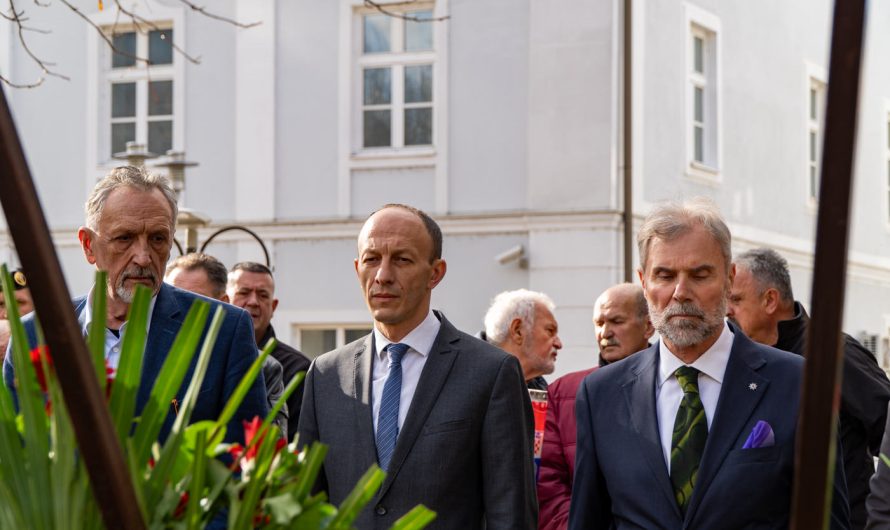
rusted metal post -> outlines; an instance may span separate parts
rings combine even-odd
[[[58,376],[79,445],[79,453],[84,459],[91,481],[93,491],[108,529],[145,529],[123,452],[114,431],[104,395],[99,388],[94,367],[79,325],[76,320],[66,284],[9,109],[4,91],[0,90],[0,200],[23,267],[27,272],[31,291],[57,371]]]
[[[812,294],[812,318],[808,329],[806,362],[796,440],[796,457],[791,519],[791,528],[797,530],[827,528],[835,464],[836,430],[842,371],[842,325],[849,221],[860,75],[866,4],[865,0],[835,1],[821,177]]]

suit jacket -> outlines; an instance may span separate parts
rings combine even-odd
[[[867,498],[866,504],[868,515],[867,530],[890,530],[890,467],[880,460],[877,465],[876,470],[870,481],[870,492]],[[880,450],[880,454],[890,457],[890,421],[887,422]],[[888,417],[890,417],[890,408],[888,408]]]
[[[656,376],[659,364],[659,344],[601,369],[584,379],[576,400],[578,442],[569,529],[641,528],[694,529],[733,528],[788,528],[791,502],[795,437],[803,361],[801,357],[753,342],[733,327],[734,339],[692,496],[685,518],[681,514],[673,494],[658,431],[655,392]],[[841,458],[837,461],[832,509],[832,528],[849,528],[849,518]],[[758,420],[767,420],[775,433],[775,445],[768,447],[741,449]]]
[[[201,299],[211,303],[211,317],[217,306],[224,308],[224,319],[212,352],[210,362],[191,419],[192,423],[204,420],[215,420],[222,411],[228,399],[258,354],[250,315],[242,309],[197,295],[162,283],[152,313],[143,361],[141,380],[136,402],[136,416],[140,414],[146,404],[159,372],[194,300]],[[263,419],[268,411],[266,403],[266,391],[262,376],[257,378],[227,428],[225,440],[243,442],[242,420],[249,420],[256,415]],[[15,393],[12,356],[7,356],[3,368],[5,384]],[[198,358],[197,351],[177,396],[181,403],[187,389]],[[23,319],[32,349],[37,345],[32,313]],[[175,412],[172,407],[161,430],[159,439],[163,442],[172,428]],[[86,296],[73,300],[78,317],[86,306]],[[211,321],[209,317],[204,331],[205,337]]]
[[[534,432],[530,401],[518,360],[499,349],[457,330],[440,314],[441,327],[422,372],[414,396],[396,444],[386,479],[374,499],[354,523],[358,529],[388,528],[418,503],[438,512],[429,529],[535,529],[537,516],[532,445]],[[327,490],[332,503],[340,504],[370,466],[377,462],[371,398],[371,372],[374,349],[373,334],[317,358],[308,373],[299,429],[299,444],[304,445],[318,440],[330,446],[320,477],[320,488]]]

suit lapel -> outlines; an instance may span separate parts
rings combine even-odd
[[[683,519],[673,494],[658,430],[655,394],[659,347],[657,343],[645,351],[641,352],[630,358],[638,362],[631,372],[633,376],[623,385],[629,415],[638,434],[636,438],[640,446],[640,451],[649,466],[661,492],[673,509],[678,520]]]
[[[419,381],[404,423],[399,435],[386,478],[377,497],[383,497],[398,474],[401,467],[423,428],[429,415],[437,400],[459,351],[460,336],[456,329],[440,314],[441,327],[421,373]]]
[[[151,318],[142,365],[143,369],[138,394],[136,410],[140,412],[148,400],[155,381],[172,346],[177,332],[181,325],[182,320],[180,307],[173,288],[162,282],[155,304]]]
[[[358,347],[354,354],[354,370],[353,387],[350,392],[354,399],[356,428],[355,432],[359,439],[356,446],[360,448],[367,448],[365,457],[369,463],[376,463],[376,447],[373,422],[373,413],[371,393],[372,375],[372,360],[375,349],[372,331]]]
[[[756,372],[766,363],[765,359],[756,352],[751,341],[737,329],[733,328],[734,338],[715,413],[700,466],[694,491],[687,514],[687,522],[691,521],[710,485],[746,424],[767,390],[770,381]]]

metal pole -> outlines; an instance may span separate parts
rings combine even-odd
[[[835,2],[819,202],[812,295],[812,317],[808,330],[806,360],[799,420],[796,438],[796,457],[791,519],[791,528],[797,530],[827,528],[831,502],[831,488],[835,467],[836,430],[842,371],[842,322],[850,205],[860,73],[866,6],[865,0],[842,0]]]
[[[624,4],[623,37],[623,138],[623,194],[624,282],[632,282],[634,277],[633,256],[633,249],[634,243],[633,228],[632,143],[632,53],[632,0],[625,0]]]
[[[46,334],[46,340],[57,368],[56,372],[65,398],[79,445],[79,454],[84,458],[94,494],[102,513],[107,528],[117,528],[141,530],[145,528],[123,453],[117,439],[103,394],[100,390],[90,355],[74,314],[65,281],[8,106],[4,91],[0,91],[0,202],[5,213],[10,232],[18,250],[22,265],[27,272],[32,295]]]

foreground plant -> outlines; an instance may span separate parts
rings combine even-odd
[[[208,526],[235,529],[348,529],[381,485],[386,474],[376,466],[369,469],[339,508],[328,503],[325,493],[311,494],[327,449],[318,443],[299,453],[295,442],[288,445],[271,423],[281,406],[302,381],[303,373],[290,382],[275,408],[265,417],[245,422],[245,444],[223,444],[226,428],[275,344],[270,341],[240,383],[218,419],[189,424],[222,319],[222,309],[215,310],[203,343],[199,344],[210,314],[210,303],[195,301],[164,363],[141,416],[135,417],[136,398],[140,380],[151,292],[140,285],[131,305],[117,372],[111,377],[104,361],[105,305],[105,290],[94,289],[92,321],[87,339],[98,381],[106,393],[114,427],[124,449],[140,509],[150,529],[196,529]],[[16,370],[19,413],[15,411],[13,396],[4,384],[0,393],[0,528],[27,528],[36,530],[101,529],[105,527],[92,494],[83,459],[77,458],[77,442],[53,365],[38,324],[36,328],[39,347],[29,351],[27,332],[21,322],[6,265],[0,267],[3,292],[8,303],[13,345],[11,353]],[[167,440],[161,445],[156,441],[173,400],[192,366],[192,377]],[[396,530],[423,529],[436,515],[420,505],[393,525]],[[98,272],[95,285],[106,285],[105,273]]]

